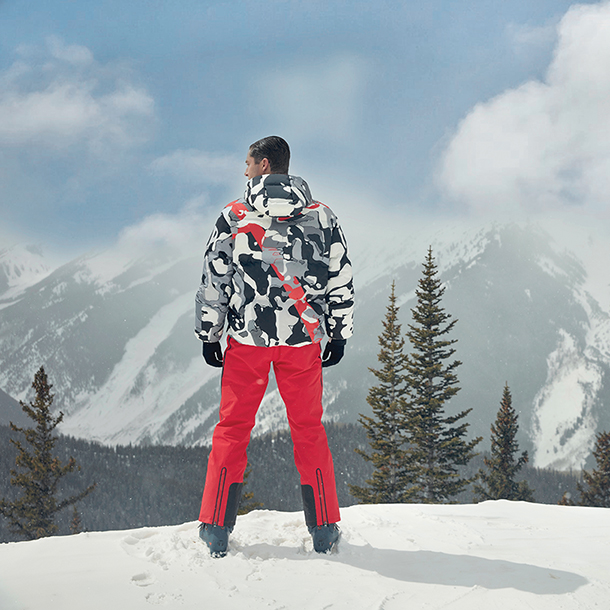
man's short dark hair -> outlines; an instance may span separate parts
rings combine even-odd
[[[249,154],[254,159],[257,164],[261,162],[263,158],[267,158],[269,162],[271,173],[280,174],[288,174],[290,157],[290,149],[288,143],[282,138],[278,136],[268,136],[257,141],[249,146]]]

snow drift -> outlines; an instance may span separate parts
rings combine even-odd
[[[540,610],[606,608],[610,597],[610,511],[606,509],[555,506],[500,501],[469,505],[370,505],[343,509],[342,540],[336,554],[315,555],[301,513],[256,511],[238,519],[226,559],[212,559],[197,536],[197,522],[158,528],[83,534],[0,545],[0,607],[4,610],[73,610],[142,609],[157,606],[190,609],[348,609],[403,610],[407,608],[470,610],[533,608]]]

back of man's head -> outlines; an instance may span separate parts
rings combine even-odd
[[[260,163],[265,157],[269,161],[271,173],[280,174],[289,174],[290,149],[288,143],[282,138],[278,136],[268,136],[257,141],[249,146],[249,153],[256,163]]]

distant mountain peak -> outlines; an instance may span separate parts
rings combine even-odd
[[[43,249],[39,245],[25,244],[20,244],[0,250],[0,301],[6,301],[15,298],[25,290],[50,274],[54,268],[43,253]]]

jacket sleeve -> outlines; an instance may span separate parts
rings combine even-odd
[[[327,306],[326,331],[329,338],[334,339],[345,340],[352,336],[353,330],[354,293],[352,267],[348,254],[347,242],[339,225],[336,223],[332,230],[328,280],[326,298]]]
[[[232,292],[232,278],[234,269],[232,260],[233,250],[233,237],[230,225],[223,211],[218,219],[208,242],[204,256],[203,269],[200,286],[196,294],[196,319],[195,334],[204,342],[215,342],[220,340],[222,336],[229,302]]]

